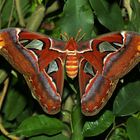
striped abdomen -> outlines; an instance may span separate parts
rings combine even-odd
[[[76,77],[78,72],[78,60],[76,55],[67,55],[66,64],[66,72],[68,77],[72,78],[72,79]]]

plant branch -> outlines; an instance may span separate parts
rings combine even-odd
[[[83,140],[84,138],[82,134],[83,123],[82,122],[82,116],[83,116],[81,112],[80,102],[80,98],[77,94],[77,102],[74,107],[73,109],[72,116],[72,130],[73,128],[72,132],[72,136],[71,140]]]

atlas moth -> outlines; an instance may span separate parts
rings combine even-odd
[[[126,74],[136,65],[140,62],[140,34],[133,32],[126,31],[110,33],[85,41],[77,41],[73,38],[71,38],[67,41],[57,40],[53,39],[48,36],[18,28],[8,28],[0,31],[0,54],[17,70],[23,75],[33,95],[37,100],[40,104],[45,112],[49,114],[55,114],[59,112],[61,108],[61,98],[63,93],[64,77],[64,70],[66,69],[67,76],[73,79],[78,75],[80,92],[81,102],[81,109],[84,115],[90,116],[95,115],[103,108],[111,96],[120,78]]]

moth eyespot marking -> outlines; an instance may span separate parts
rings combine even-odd
[[[89,62],[86,62],[85,66],[84,67],[84,72],[87,73],[92,74],[90,75],[95,76],[96,72],[95,70]]]
[[[24,47],[25,48],[33,51],[36,50],[34,51],[39,50],[43,50],[44,45],[43,42],[37,39],[35,39],[31,41],[29,40],[20,40],[20,42]]]
[[[109,44],[111,43],[104,41],[106,42],[101,42],[99,45],[99,50],[101,53],[106,52],[112,52],[113,51],[114,52],[118,50],[113,46],[111,45],[113,44]]]
[[[56,61],[54,59],[49,65],[47,69],[47,73],[49,74],[55,72],[57,72],[59,68],[58,69],[58,65]]]

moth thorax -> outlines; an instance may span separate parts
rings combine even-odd
[[[72,78],[72,79],[76,77],[78,72],[78,60],[76,55],[67,55],[66,64],[66,72],[68,77]]]

